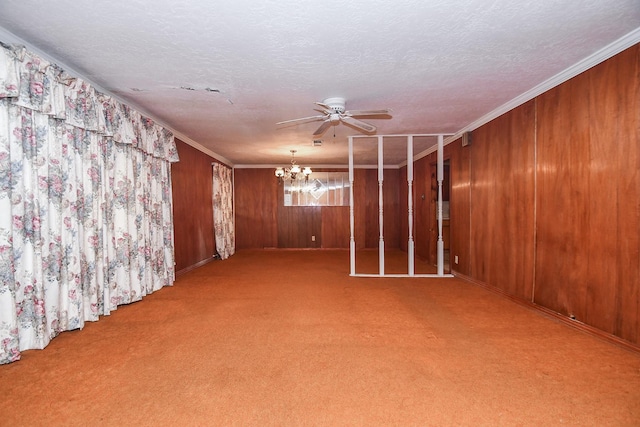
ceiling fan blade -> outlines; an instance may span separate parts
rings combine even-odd
[[[391,110],[389,109],[381,109],[379,110],[353,110],[347,111],[346,110],[345,115],[353,117],[369,116],[380,115],[385,115],[390,116]]]
[[[342,116],[341,119],[344,123],[350,126],[362,131],[366,133],[373,133],[376,131],[376,127],[372,125],[356,119],[350,116]]]
[[[321,126],[314,132],[313,136],[320,136],[325,133],[327,129],[331,126],[331,121],[329,120],[325,120]]]
[[[322,108],[322,112],[326,114],[332,114],[336,112],[332,107],[325,103],[321,102],[316,102],[314,103]],[[316,109],[314,109],[317,111],[320,111]]]
[[[319,115],[317,116],[313,116],[295,119],[283,121],[276,123],[276,125],[292,124],[294,123],[298,124],[303,123],[320,120],[325,119],[325,115]]]

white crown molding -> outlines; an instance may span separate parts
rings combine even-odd
[[[234,163],[222,156],[214,152],[188,137],[168,127],[166,127],[174,133],[174,137],[201,152],[208,155],[223,164],[231,168],[235,167]]]
[[[0,28],[0,41],[10,44],[15,44],[25,46],[30,51],[36,54],[43,59],[62,68],[71,75],[79,78],[88,83],[98,91],[104,93],[125,104],[130,105],[130,103],[122,100],[117,96],[110,93],[99,85],[76,70],[72,67],[25,41],[12,33],[1,27]]]
[[[462,137],[464,133],[474,130],[536,97],[614,56],[628,48],[640,42],[640,28],[638,28],[584,59],[534,87],[466,126],[452,135],[445,137],[443,144],[447,145]],[[437,146],[433,146],[413,156],[415,161],[418,160],[432,153],[437,151]],[[406,166],[406,162],[404,162],[399,166]]]
[[[110,92],[65,63],[46,53],[5,29],[0,26],[0,42],[22,45],[32,52],[51,63],[58,65],[70,74],[88,83],[98,91],[102,93],[106,94],[124,104],[130,106],[145,116],[151,119],[159,125],[171,131],[176,138],[198,150],[223,163],[233,168],[233,163],[224,157],[217,154],[172,128],[142,107],[134,103],[122,99],[118,96]]]
[[[418,160],[434,152],[437,152],[438,147],[436,145],[433,146],[415,155],[414,156],[414,161]],[[443,145],[447,145],[449,143],[453,141],[453,140],[446,142],[450,139],[454,137],[448,137],[450,138],[445,138],[443,142]],[[405,163],[401,166],[406,166],[406,162],[403,162]]]
[[[446,145],[456,140],[461,137],[463,133],[474,130],[496,118],[531,100],[549,90],[559,85],[614,56],[628,48],[640,42],[640,27],[629,33],[561,72],[537,85],[531,89],[516,97],[461,129],[453,135],[445,139],[444,144]]]
[[[559,85],[630,47],[640,42],[640,27],[639,27],[596,52],[518,96],[459,130],[455,134],[445,137],[443,145],[447,145],[461,137],[463,133],[474,130],[496,118],[531,100],[545,92]],[[175,130],[137,104],[124,100],[106,90],[71,67],[23,40],[0,26],[0,41],[24,45],[30,50],[47,60],[60,66],[72,74],[88,82],[98,90],[109,95],[123,103],[131,106],[164,127],[170,130],[178,139],[230,167],[243,168],[276,167],[269,165],[235,165],[224,157],[210,150],[190,138]],[[414,160],[419,159],[435,151],[434,146],[415,155]],[[319,167],[326,167],[341,168],[345,165],[324,165]],[[369,168],[368,164],[360,167]],[[395,167],[402,167],[405,163]]]

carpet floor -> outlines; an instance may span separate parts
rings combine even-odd
[[[349,278],[349,251],[314,251],[246,250],[224,261],[215,261],[181,276],[172,287],[167,287],[134,304],[126,305],[82,330],[62,333],[44,350],[25,351],[19,362],[0,366],[0,426],[514,426],[640,426],[640,354],[575,329],[490,291],[456,278]]]

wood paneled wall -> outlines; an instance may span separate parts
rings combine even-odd
[[[172,181],[176,272],[181,272],[212,258],[215,253],[215,242],[213,226],[212,185],[212,168],[211,164],[214,159],[181,141],[176,139],[176,144],[180,161],[171,165]]]
[[[350,232],[349,206],[328,206],[321,208],[321,237],[322,247],[327,248],[349,248]]]
[[[413,185],[414,193],[414,233],[415,255],[425,260],[430,259],[430,244],[431,208],[430,201],[431,195],[430,166],[431,162],[436,157],[431,155],[414,162],[414,181]]]
[[[640,346],[640,66],[640,47],[637,45],[473,131],[471,146],[462,148],[458,140],[444,148],[451,162],[451,256],[459,255],[459,265],[452,264],[453,270],[517,298],[534,303]],[[423,219],[417,218],[416,229]]]
[[[278,184],[272,169],[234,169],[236,233],[236,249],[257,248],[274,248],[278,247]]]
[[[473,132],[470,163],[471,167],[471,228],[470,269],[475,279],[492,285],[514,296],[530,300],[532,295],[535,198],[534,152],[535,132],[535,101],[530,101]]]
[[[573,315],[578,320],[635,343],[640,343],[639,286],[640,252],[640,171],[639,134],[640,125],[639,50],[637,45],[545,94],[538,98],[538,159],[536,171],[538,179],[535,302],[565,315]]]
[[[384,169],[383,194],[383,210],[384,220],[383,229],[385,245],[385,249],[396,249],[400,248],[401,225],[402,221],[400,220],[401,208],[399,189],[400,185],[406,186],[406,178],[403,184],[400,181],[400,171],[397,169]],[[406,200],[402,205],[404,209],[403,217],[407,215],[406,210]]]
[[[273,175],[272,169],[235,169],[236,220],[236,245],[238,249],[251,248],[348,248],[350,235],[349,207],[285,207],[283,201],[283,189]],[[377,170],[356,169],[354,179],[354,195],[356,199],[355,218],[355,236],[357,248],[378,248],[379,225]],[[389,169],[385,171],[385,180],[383,188],[385,222],[384,227],[386,248],[399,248],[400,223],[398,216],[399,207],[398,184],[399,170]]]
[[[546,308],[638,345],[640,339],[640,47],[637,45],[473,131],[471,146],[462,147],[460,139],[444,147],[444,157],[450,161],[451,269],[456,272],[511,296]],[[414,232],[416,256],[435,261],[436,248],[428,234],[434,230],[431,178],[437,154],[433,153],[414,162]],[[400,175],[400,197],[406,199],[406,172],[403,168]],[[402,237],[407,229],[406,220],[400,227]]]
[[[401,209],[399,189],[400,181],[400,171],[397,169],[385,169],[383,173],[383,213],[384,217],[383,232],[385,247],[389,249],[396,248],[400,248],[400,239],[402,222],[400,218],[400,209]],[[365,216],[365,248],[378,248],[380,235],[379,224],[379,194],[378,169],[364,169],[365,190],[364,198]],[[404,184],[406,188],[406,174]],[[406,216],[406,207],[404,215]]]
[[[319,248],[323,247],[322,232],[322,223],[324,207],[298,206],[284,206],[282,193],[278,193],[279,199],[277,211],[278,248]]]

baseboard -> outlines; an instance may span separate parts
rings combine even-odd
[[[347,251],[350,249],[348,248],[329,248],[319,247],[315,248],[311,247],[306,247],[294,248],[296,247],[289,248],[269,247],[265,247],[261,249],[263,250],[276,251],[334,251],[338,250]]]
[[[211,262],[216,259],[213,257],[206,259],[199,262],[195,264],[185,268],[178,271],[176,271],[176,278],[181,276],[193,270]]]
[[[500,289],[490,286],[483,282],[465,275],[458,272],[452,271],[452,274],[456,277],[483,288],[497,294],[507,298],[515,303],[534,310],[544,315],[578,330],[601,339],[635,353],[640,353],[640,345],[636,345],[628,341],[614,335],[605,332],[599,329],[568,317],[552,310],[529,301],[524,300],[507,293]]]

